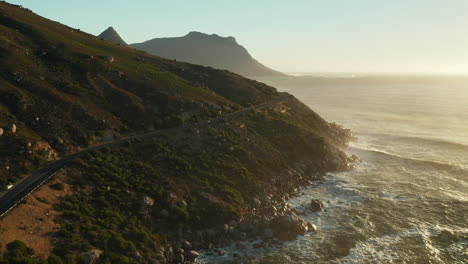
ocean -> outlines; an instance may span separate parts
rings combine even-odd
[[[327,120],[341,124],[355,133],[358,139],[350,143],[346,152],[359,158],[352,170],[346,172],[327,175],[322,183],[304,190],[305,194],[291,199],[289,203],[298,208],[312,199],[321,199],[325,204],[325,212],[307,214],[306,218],[317,225],[319,232],[305,235],[295,241],[286,243],[276,248],[238,252],[249,259],[246,263],[360,263],[468,263],[468,77],[456,76],[438,76],[344,75],[340,76],[305,76],[264,78],[259,80],[294,95]],[[225,263],[221,258],[214,263]]]

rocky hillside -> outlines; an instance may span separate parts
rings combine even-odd
[[[264,238],[272,243],[279,243],[277,239],[294,239],[296,235],[312,229],[313,225],[304,223],[288,209],[285,199],[300,187],[320,178],[326,172],[345,169],[349,160],[341,150],[350,136],[348,131],[335,124],[329,123],[293,97],[280,102],[223,119],[224,115],[286,96],[274,88],[227,71],[164,59],[98,38],[91,35],[46,19],[18,6],[0,3],[0,129],[0,187],[15,182],[46,162],[101,142],[163,128],[154,138],[136,139],[115,147],[92,152],[61,171],[63,177],[41,187],[50,188],[63,195],[58,199],[35,198],[34,203],[47,205],[47,216],[37,214],[35,222],[26,224],[16,219],[8,219],[8,225],[0,225],[0,263],[86,263],[96,257],[98,263],[180,263],[195,260],[199,250],[221,245],[237,240]],[[291,231],[274,228],[292,222]],[[25,242],[7,241],[5,237],[14,237]],[[40,237],[35,231],[38,224],[42,227]],[[39,193],[48,194],[48,188]],[[21,204],[16,210],[25,210]],[[23,215],[33,214],[32,209]],[[35,208],[32,203],[25,208]],[[27,241],[42,241],[34,244]]]
[[[179,126],[185,123],[203,120],[273,99],[281,95],[273,88],[229,72],[185,63],[180,63],[152,56],[125,46],[113,44],[80,31],[40,17],[25,9],[0,3],[0,126],[4,132],[0,138],[0,162],[5,165],[0,167],[0,185],[3,186],[25,172],[26,164],[32,166],[59,155],[71,152],[97,142],[114,138],[120,135],[160,128]],[[14,124],[15,130],[9,129]]]
[[[169,38],[157,38],[141,43],[131,44],[130,46],[147,52],[154,55],[160,56],[165,58],[207,66],[219,69],[224,69],[246,76],[254,77],[257,76],[269,76],[282,75],[282,73],[273,70],[256,61],[243,46],[239,45],[234,37],[222,37],[215,34],[210,35],[198,32],[191,32],[185,36]]]
[[[99,35],[98,34],[98,38],[104,39],[112,42],[118,44],[123,45],[127,45],[127,44],[120,36],[113,27],[109,27]]]

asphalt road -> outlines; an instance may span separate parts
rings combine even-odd
[[[250,111],[273,105],[294,98],[290,95],[288,95],[259,105],[251,107],[229,114],[214,119],[180,127],[156,130],[143,134],[131,136],[118,140],[91,147],[73,154],[64,157],[58,160],[52,161],[48,163],[42,168],[34,172],[29,176],[17,184],[11,189],[7,191],[4,195],[0,197],[0,218],[5,215],[31,193],[47,180],[54,175],[61,169],[75,159],[93,151],[108,147],[118,147],[125,143],[134,139],[144,139],[153,137],[159,134],[186,128],[209,126],[220,121],[238,116]]]

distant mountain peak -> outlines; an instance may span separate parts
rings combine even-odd
[[[110,26],[98,36],[100,38],[116,43],[116,44],[127,45],[127,44],[120,36],[115,29],[111,26]]]
[[[232,42],[237,43],[235,38],[233,36],[223,37],[216,34],[211,34],[211,35],[201,32],[195,31],[191,31],[187,35],[183,36],[186,38],[199,39],[204,39],[223,40],[227,40]]]
[[[244,47],[238,43],[235,38],[231,36],[225,37],[214,34],[208,34],[196,31],[192,31],[181,37],[157,38],[141,43],[130,44],[131,47],[148,52],[148,53],[170,59],[174,59],[181,61],[228,70],[249,77],[284,75],[281,73],[271,69],[263,65],[254,59]]]

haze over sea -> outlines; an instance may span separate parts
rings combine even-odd
[[[260,80],[296,96],[327,120],[341,124],[353,131],[359,139],[351,143],[347,151],[349,155],[356,155],[359,159],[352,171],[327,175],[323,183],[306,190],[304,195],[292,199],[288,202],[299,209],[311,199],[320,199],[325,202],[326,211],[317,213],[310,213],[307,220],[317,223],[320,233],[303,236],[298,240],[261,254],[247,253],[255,257],[252,263],[432,263],[468,263],[468,77],[456,76],[370,76],[343,74],[338,77],[328,76],[305,76],[264,78]]]

